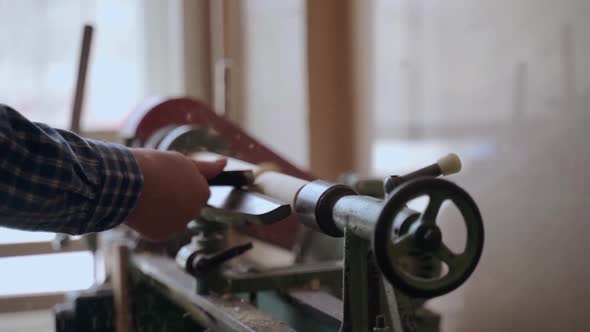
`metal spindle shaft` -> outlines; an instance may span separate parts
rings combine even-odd
[[[368,240],[372,238],[375,226],[383,207],[383,201],[367,196],[345,196],[338,200],[333,209],[333,218],[339,228],[343,230],[346,228],[362,238]],[[404,208],[395,216],[391,216],[393,225],[402,225],[405,221],[419,216],[418,212],[409,208]]]
[[[368,240],[372,239],[374,228],[382,212],[384,201],[367,196],[356,195],[349,187],[317,180],[309,183],[300,190],[297,196],[295,205],[296,211],[304,224],[312,228],[334,237],[343,237],[345,228],[362,238]],[[404,208],[395,216],[391,216],[394,225],[401,225],[411,218],[417,218],[420,213],[408,208]]]

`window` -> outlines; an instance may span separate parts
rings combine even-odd
[[[88,23],[95,27],[86,84],[82,123],[82,128],[86,134],[96,131],[116,130],[130,111],[150,94],[177,95],[183,93],[181,62],[182,50],[179,46],[182,39],[179,19],[182,8],[180,0],[161,2],[137,0],[50,0],[0,0],[0,42],[3,46],[0,56],[0,102],[12,106],[32,120],[63,128],[69,127],[83,26]],[[50,243],[55,235],[50,233],[26,232],[0,228],[0,304],[11,303],[10,297],[24,298],[49,292],[53,293],[86,288],[94,282],[94,259],[81,239],[73,238],[71,245],[60,251],[53,250]],[[1,306],[10,310],[10,305]]]
[[[94,261],[91,252],[83,251],[85,252],[64,253],[43,255],[33,255],[18,257],[0,258],[0,270],[2,274],[0,278],[0,296],[11,296],[35,293],[52,293],[85,289],[91,286],[94,282],[93,267]]]
[[[0,5],[0,20],[2,24],[0,31],[0,41],[4,46],[0,58],[2,102],[11,105],[33,120],[64,128],[69,125],[81,38],[82,26],[87,23],[94,25],[95,29],[87,80],[83,125],[84,129],[96,129],[115,128],[143,96],[144,70],[142,16],[142,1],[136,0],[119,1],[115,0],[97,0],[83,1],[71,0],[43,1],[29,0],[19,1],[1,0]]]
[[[307,138],[307,97],[305,7],[305,2],[301,0],[278,1],[268,0],[243,1],[244,28],[243,32],[244,46],[244,113],[245,119],[244,128],[273,149],[282,152],[287,159],[302,167],[306,167],[308,163]]]

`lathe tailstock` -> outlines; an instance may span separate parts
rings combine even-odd
[[[449,155],[428,166],[405,175],[388,177],[385,181],[372,181],[370,187],[365,183],[333,183],[320,180],[292,165],[198,101],[181,98],[152,100],[132,115],[122,133],[128,145],[178,151],[197,159],[229,158],[226,174],[212,183],[211,197],[200,218],[191,222],[184,236],[163,245],[146,244],[124,229],[118,238],[102,239],[102,245],[108,247],[113,242],[130,246],[129,276],[133,321],[138,331],[196,331],[340,331],[363,332],[438,331],[438,316],[423,308],[425,300],[454,291],[468,279],[478,264],[483,249],[484,233],[482,218],[476,204],[466,191],[455,184],[438,177],[458,172],[462,166],[457,155]],[[438,215],[443,203],[454,205],[460,213],[467,234],[464,249],[454,253],[445,242]],[[269,252],[293,253],[291,264],[270,268],[245,255],[253,246]],[[76,323],[71,310],[61,314],[62,331],[73,331]],[[408,203],[422,197],[428,200],[423,211],[409,207]],[[312,261],[308,256],[321,249],[332,260]],[[329,246],[314,247],[318,240]]]

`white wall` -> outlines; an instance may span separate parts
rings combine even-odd
[[[303,0],[276,1],[272,0],[253,0],[244,3],[245,11],[244,23],[245,33],[244,47],[245,61],[244,67],[246,80],[245,85],[245,127],[249,133],[268,145],[272,149],[300,167],[306,167],[308,162],[307,84],[305,9]]]
[[[490,125],[511,121],[515,112],[534,114],[554,112],[563,105],[563,98],[590,89],[590,36],[587,32],[590,27],[587,15],[590,9],[590,2],[582,0],[460,0],[446,1],[424,0],[379,0],[377,11],[377,123],[381,134],[393,133],[391,128],[405,128],[411,123],[413,113],[417,123],[428,128],[450,126]],[[517,98],[525,98],[520,103]]]
[[[24,312],[14,313],[0,314],[0,332],[51,332],[55,331],[54,327],[55,325],[53,313],[52,311],[33,311],[31,312]]]
[[[443,146],[453,152],[467,144],[464,173],[453,179],[471,193],[480,206],[486,228],[486,241],[481,262],[471,279],[457,291],[433,301],[432,306],[443,314],[443,331],[587,331],[590,267],[587,257],[590,251],[588,213],[590,194],[587,170],[590,165],[589,134],[590,126],[590,21],[590,2],[582,0],[377,0],[377,89],[376,124],[379,128],[374,168],[378,170],[396,169],[396,164],[410,164],[428,152],[434,160],[433,147]],[[406,139],[411,123],[421,126],[427,139]],[[445,240],[453,241],[457,234],[451,228]],[[393,148],[402,146],[403,153]]]

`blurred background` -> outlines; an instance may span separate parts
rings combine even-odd
[[[473,276],[459,290],[430,302],[429,306],[443,315],[442,331],[584,331],[590,292],[590,266],[587,262],[589,224],[586,217],[590,198],[588,130],[590,126],[590,54],[590,2],[582,0],[461,0],[443,1],[421,0],[278,0],[86,0],[0,0],[0,99],[34,120],[65,129],[69,125],[83,24],[92,24],[95,29],[82,122],[84,135],[117,141],[117,130],[131,110],[148,96],[191,96],[206,101],[244,127],[249,132],[300,167],[307,168],[321,178],[334,179],[347,171],[374,177],[403,173],[424,165],[451,151],[463,158],[464,172],[454,177],[480,204],[487,232],[482,261]],[[50,245],[53,235],[0,229],[0,331],[52,331],[51,305],[61,299],[65,291],[88,288],[93,282],[93,258],[80,243],[56,254]]]

